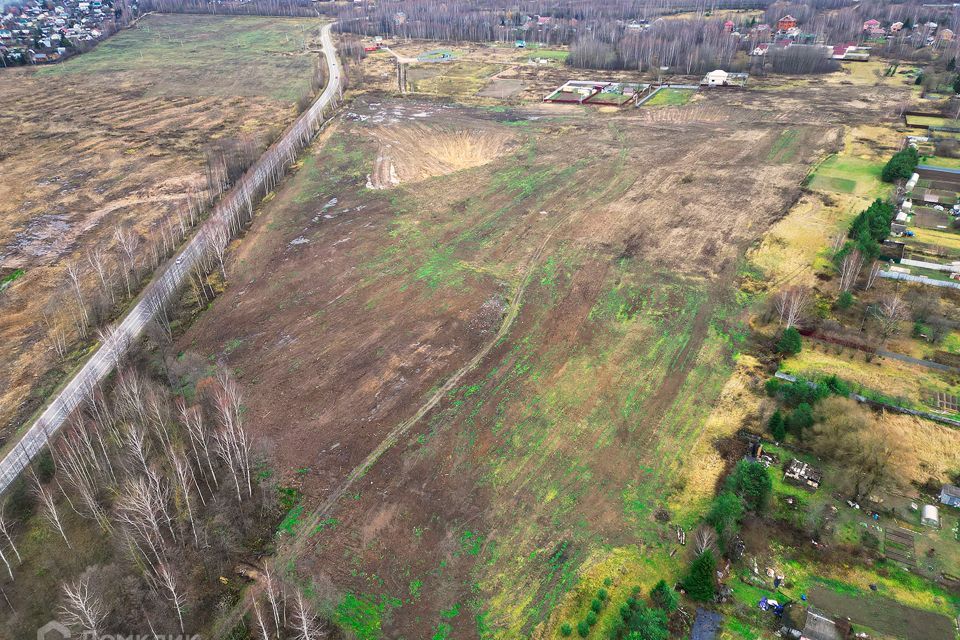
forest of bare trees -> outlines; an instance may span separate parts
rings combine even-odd
[[[265,456],[249,438],[239,386],[227,372],[180,371],[158,376],[140,359],[124,365],[110,385],[96,391],[85,406],[75,412],[62,436],[52,445],[48,462],[36,465],[0,508],[0,561],[14,591],[24,577],[20,566],[36,566],[37,558],[24,557],[26,547],[36,551],[36,545],[23,544],[31,522],[41,520],[51,535],[49,553],[60,557],[90,543],[91,537],[83,528],[100,530],[93,538],[110,549],[104,560],[61,577],[56,618],[78,634],[195,633],[206,626],[219,609],[239,594],[236,567],[270,551],[273,530],[282,514]],[[262,575],[254,568],[246,573],[262,581],[263,607],[259,601],[250,627],[265,638],[316,638],[322,624],[305,595],[266,570]],[[21,618],[29,608],[17,607],[7,625],[6,637],[20,637],[13,631],[38,622]],[[186,393],[173,393],[167,385],[170,379],[181,380],[184,374],[195,382]]]
[[[219,15],[255,15],[297,17],[315,17],[318,13],[316,5],[309,0],[253,0],[242,2],[211,2],[207,0],[142,0],[139,4],[141,12],[182,13],[212,14]]]
[[[916,26],[931,22],[956,30],[960,9],[928,6],[918,1],[895,4],[872,0],[852,5],[842,0],[808,0],[804,2],[755,0],[727,0],[719,3],[700,0],[621,0],[599,3],[582,0],[525,3],[522,9],[504,0],[453,1],[433,0],[391,0],[375,3],[311,3],[304,0],[255,0],[251,2],[210,2],[206,0],[146,0],[145,10],[205,13],[301,16],[324,14],[338,20],[338,30],[366,36],[486,42],[522,40],[550,45],[571,45],[570,65],[579,68],[616,69],[645,71],[664,66],[679,74],[698,74],[717,68],[738,71],[808,74],[836,71],[839,64],[816,49],[802,47],[773,51],[765,61],[747,55],[760,42],[770,41],[771,31],[758,34],[751,29],[757,24],[776,25],[778,19],[788,14],[798,19],[801,29],[820,43],[862,42],[864,21],[873,18],[887,24],[897,21]],[[923,61],[931,58],[923,29],[905,30],[884,44],[872,44],[886,55],[897,59]],[[746,18],[736,25],[739,37],[725,31],[719,11],[763,9],[763,16]],[[628,24],[644,21],[645,29],[631,29]],[[683,12],[684,18],[659,19]]]

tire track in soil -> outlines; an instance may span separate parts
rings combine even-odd
[[[558,229],[572,219],[568,216],[557,222],[549,232],[528,261],[497,334],[490,339],[481,350],[459,369],[409,418],[392,429],[374,450],[350,472],[338,488],[331,493],[319,508],[313,511],[309,518],[300,524],[299,530],[292,542],[266,561],[273,565],[273,576],[283,576],[283,569],[289,561],[295,561],[299,553],[309,544],[311,532],[333,513],[339,501],[355,483],[359,480],[414,426],[439,404],[444,397],[469,373],[473,371],[501,340],[507,337],[519,313],[524,294],[540,261],[544,251]],[[226,636],[249,609],[253,600],[257,598],[263,587],[258,579],[241,603],[215,625],[212,635],[217,638]]]
[[[310,531],[332,513],[337,503],[348,490],[371,469],[381,456],[385,454],[402,437],[428,413],[469,373],[474,370],[496,345],[506,337],[519,314],[522,299],[545,249],[556,231],[566,220],[560,220],[546,236],[528,262],[523,275],[515,290],[509,307],[499,330],[474,357],[448,378],[446,382],[424,403],[420,407],[415,414],[395,427],[363,461],[355,467],[337,489],[327,497],[322,506],[314,512],[309,521],[305,523],[301,531]],[[302,548],[304,542],[299,539],[284,551],[285,556]]]

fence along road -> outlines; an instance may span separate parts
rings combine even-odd
[[[302,149],[312,140],[324,122],[326,107],[335,106],[342,95],[342,74],[331,35],[332,23],[321,28],[321,43],[327,65],[327,85],[316,100],[244,174],[233,188],[226,193],[184,248],[161,269],[146,287],[137,302],[121,320],[106,331],[106,338],[97,350],[58,393],[0,463],[0,493],[6,490],[61,427],[74,409],[86,400],[91,392],[117,365],[120,359],[154,316],[165,308],[194,269],[201,268],[212,250],[223,247],[252,217],[254,203],[274,188]]]

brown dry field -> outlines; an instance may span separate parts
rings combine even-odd
[[[211,65],[230,63],[232,53],[226,49],[198,70],[190,56],[203,55],[170,43],[168,50],[154,40],[170,30],[216,52],[218,28],[242,34],[259,20],[169,16],[152,16],[142,21],[143,31],[124,31],[94,51],[51,69],[9,69],[0,74],[0,121],[6,142],[0,148],[0,277],[20,267],[27,272],[0,296],[0,338],[5,346],[0,357],[0,435],[4,439],[37,408],[63,374],[48,341],[43,316],[55,317],[74,302],[67,289],[66,263],[85,262],[85,251],[100,245],[112,259],[116,251],[112,237],[114,225],[127,225],[144,239],[155,237],[157,225],[186,204],[187,194],[205,191],[204,149],[216,139],[244,136],[269,140],[295,117],[293,101],[272,96],[270,87],[236,81],[243,73],[243,63],[218,75]],[[244,49],[245,61],[258,59],[253,47]],[[271,32],[282,31],[287,23],[272,20]],[[145,45],[146,59],[130,47]],[[156,68],[148,68],[151,54],[157,56]],[[221,84],[211,83],[208,74],[216,74]],[[299,34],[299,23],[292,21],[288,26]],[[115,54],[118,69],[104,69],[112,65]],[[303,82],[309,82],[309,60]]]
[[[636,577],[646,545],[661,546],[671,533],[652,519],[653,506],[667,504],[698,471],[687,459],[734,365],[729,339],[740,313],[732,302],[738,267],[746,251],[789,209],[811,164],[839,145],[844,126],[890,118],[903,91],[821,82],[796,87],[770,82],[771,91],[718,91],[702,94],[687,106],[610,112],[542,104],[489,109],[370,92],[356,95],[338,123],[262,211],[228,264],[228,288],[180,340],[180,348],[234,369],[244,389],[248,426],[274,456],[282,481],[303,488],[307,513],[300,536],[281,540],[281,559],[291,558],[342,626],[374,625],[388,637],[527,637],[547,634],[579,573],[601,570]],[[613,569],[592,554],[603,548],[630,561]],[[379,446],[381,455],[370,468],[356,471]],[[355,594],[365,605],[359,610],[343,594]]]

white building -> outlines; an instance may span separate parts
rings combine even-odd
[[[721,70],[715,70],[706,74],[703,84],[710,86],[722,86],[726,84],[728,79],[729,74],[725,71]]]
[[[939,527],[940,522],[939,519],[938,507],[928,504],[923,506],[921,514],[921,524],[932,527]]]

